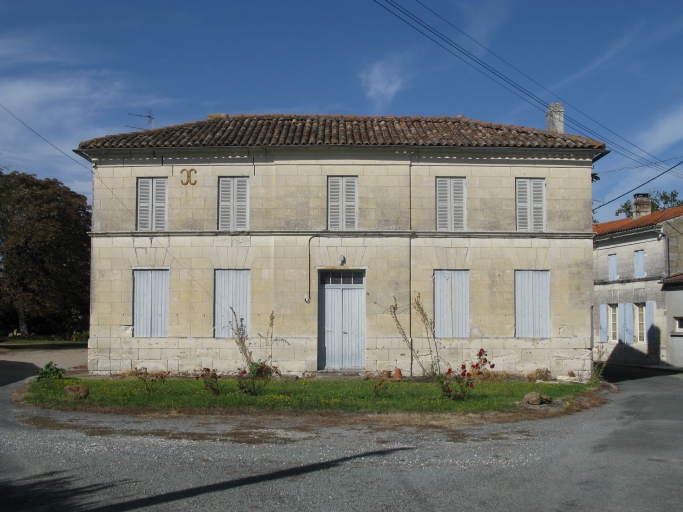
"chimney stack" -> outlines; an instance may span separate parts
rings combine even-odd
[[[562,103],[551,103],[546,111],[546,115],[547,131],[559,133],[564,133],[564,109]]]
[[[640,194],[634,194],[633,207],[633,219],[637,219],[644,216],[648,215],[652,213],[652,205],[651,200],[648,193],[642,193]]]

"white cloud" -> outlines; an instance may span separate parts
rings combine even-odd
[[[69,64],[75,64],[76,62],[72,55],[67,51],[54,44],[47,44],[42,41],[38,35],[21,35],[5,34],[0,37],[0,66],[7,67],[18,65],[54,63]]]
[[[507,19],[514,4],[508,0],[471,0],[460,2],[457,4],[467,21],[463,31],[486,47],[497,30]],[[479,54],[479,48],[473,49]]]
[[[667,110],[667,112],[652,123],[651,127],[637,137],[640,146],[645,148],[650,153],[662,152],[683,141],[683,103],[676,108]]]
[[[405,88],[406,82],[405,63],[407,56],[402,56],[393,56],[374,63],[367,69],[359,74],[362,83],[366,90],[367,97],[374,102],[377,111],[392,101],[397,92]]]

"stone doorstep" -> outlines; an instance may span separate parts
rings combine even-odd
[[[351,370],[347,371],[341,370],[338,371],[334,370],[324,370],[315,372],[316,380],[368,380],[368,376],[365,371],[359,371]]]

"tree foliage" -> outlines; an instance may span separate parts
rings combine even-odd
[[[658,211],[680,206],[683,206],[683,199],[678,199],[678,191],[672,191],[670,192],[653,190],[649,192],[652,205],[652,212]],[[631,199],[620,205],[618,209],[615,212],[615,217],[624,214],[629,218],[633,216],[633,207]]]
[[[39,179],[33,175],[0,169],[0,309],[4,318],[4,325],[18,325],[20,332],[36,332],[36,325],[43,331],[64,332],[86,328],[89,314],[90,242],[88,234],[91,224],[91,211],[85,196],[76,193],[55,179]]]

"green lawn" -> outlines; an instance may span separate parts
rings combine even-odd
[[[477,383],[469,399],[465,401],[455,401],[441,398],[440,390],[435,383],[388,382],[388,394],[378,398],[373,393],[374,381],[329,381],[302,380],[270,383],[262,396],[248,396],[239,391],[235,380],[224,380],[225,390],[220,396],[215,396],[204,388],[202,382],[191,379],[169,379],[149,394],[145,392],[142,383],[134,379],[80,379],[66,378],[59,380],[46,380],[31,383],[24,398],[30,404],[48,407],[114,407],[179,409],[188,408],[261,409],[303,411],[416,412],[482,412],[511,410],[528,392],[537,391],[555,398],[569,397],[585,392],[588,386],[584,384],[542,384],[513,381]],[[78,401],[64,394],[64,386],[86,383],[91,390],[88,399]]]

